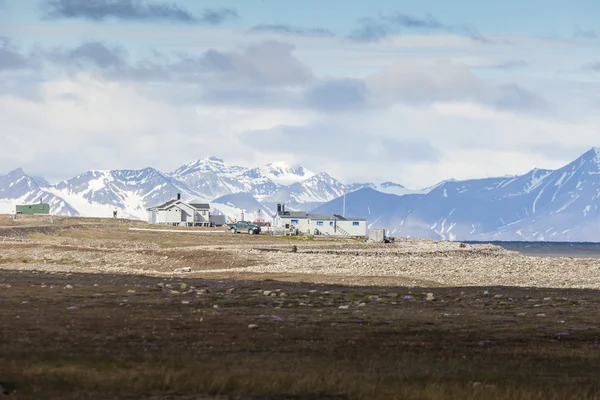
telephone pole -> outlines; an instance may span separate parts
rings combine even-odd
[[[345,217],[346,205],[346,188],[344,185],[343,192],[343,209],[342,216]]]

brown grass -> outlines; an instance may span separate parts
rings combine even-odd
[[[421,399],[592,399],[598,392],[599,360],[597,324],[600,296],[594,292],[552,291],[498,288],[516,300],[508,306],[499,299],[482,298],[478,288],[461,289],[435,288],[436,302],[422,302],[426,289],[411,290],[417,300],[403,301],[408,289],[396,287],[381,288],[330,286],[292,283],[188,280],[186,284],[211,289],[209,294],[173,295],[155,286],[155,278],[75,275],[67,276],[0,272],[0,280],[11,285],[1,287],[0,320],[7,329],[0,330],[0,381],[12,383],[18,391],[10,397],[17,399],[42,398],[164,398],[191,399],[195,396],[239,396],[256,399],[276,398]],[[541,300],[548,296],[586,299],[575,306]],[[256,290],[284,290],[286,297],[267,297]],[[533,307],[527,296],[539,299],[540,307]],[[388,291],[400,294],[398,298],[387,297]],[[339,310],[342,304],[350,304],[350,310]],[[180,281],[168,281],[178,290]],[[258,329],[247,329],[250,323],[257,323]],[[556,336],[561,331],[568,331],[570,336]],[[361,301],[368,303],[364,308],[356,305]],[[548,314],[545,318],[534,316],[538,313]],[[69,282],[74,289],[63,288]],[[515,316],[526,311],[528,316]]]
[[[85,266],[90,259],[109,260],[112,254],[122,258],[145,257],[149,264],[138,268],[171,268],[190,265],[196,270],[245,266],[256,262],[251,254],[227,254],[193,246],[229,244],[281,244],[290,239],[251,235],[131,232],[128,226],[144,226],[132,221],[60,218],[54,226],[29,224],[20,227],[0,219],[0,235],[8,241],[0,242],[0,382],[13,392],[8,399],[422,399],[599,399],[600,375],[600,293],[594,291],[515,288],[488,288],[492,296],[482,296],[483,288],[443,288],[420,282],[424,287],[411,289],[402,277],[367,278],[370,282],[388,287],[347,286],[366,281],[365,277],[337,277],[336,285],[311,284],[326,277],[305,275],[300,283],[294,274],[265,274],[223,273],[197,278],[156,278],[137,276],[44,273],[1,269],[16,265],[31,269],[38,263]],[[210,291],[204,294],[170,294],[183,283]],[[264,296],[264,290],[285,292],[286,296]],[[424,301],[426,292],[433,292],[437,301]],[[172,288],[158,288],[157,282],[171,283]],[[344,245],[343,241],[333,241],[331,246]],[[248,324],[258,324],[258,329],[249,329]],[[309,239],[302,247],[315,245]]]

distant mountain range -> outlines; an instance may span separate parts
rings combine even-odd
[[[152,168],[132,170],[90,171],[56,184],[50,184],[42,177],[30,177],[21,168],[0,176],[0,213],[13,213],[16,204],[50,202],[54,214],[110,217],[115,209],[119,216],[146,220],[148,207],[169,200],[181,193],[183,198],[210,202],[214,212],[223,214],[230,218],[239,218],[242,209],[248,218],[254,218],[259,209],[263,217],[272,215],[277,203],[285,203],[287,208],[327,213],[342,213],[342,194],[346,187],[346,215],[366,218],[371,228],[386,228],[390,235],[398,237],[422,237],[446,240],[535,240],[558,241],[600,241],[600,220],[598,210],[600,199],[600,149],[593,148],[574,161],[556,171],[535,169],[523,175],[461,181],[449,180],[423,190],[411,190],[392,182],[343,184],[324,172],[316,174],[299,165],[277,162],[252,168],[230,165],[217,157],[207,157],[182,166],[167,174]]]
[[[392,236],[404,237],[409,236],[453,240],[564,241],[600,241],[600,215],[598,209],[600,202],[600,148],[593,148],[574,161],[557,170],[534,169],[523,175],[511,177],[442,182],[425,193],[396,196],[368,188],[361,189],[347,195],[346,202],[347,215],[366,216],[372,227],[386,228]],[[318,207],[315,211],[324,213],[340,211],[342,205],[342,199],[336,199]]]
[[[108,217],[117,209],[119,216],[146,220],[147,216],[146,209],[175,197],[180,192],[183,199],[210,202],[214,212],[223,214],[232,219],[239,218],[242,210],[252,218],[260,210],[262,218],[273,214],[277,203],[285,203],[288,209],[312,209],[337,198],[343,193],[344,185],[324,172],[316,174],[299,165],[294,165],[284,162],[277,162],[258,167],[248,168],[232,165],[217,157],[206,157],[182,166],[169,173],[164,173],[152,168],[133,170],[88,171],[73,178],[54,184],[48,183],[44,178],[28,176],[21,168],[0,176],[0,213],[13,213],[17,204],[36,203],[42,201],[50,203],[54,214]],[[401,185],[389,183],[378,185],[370,183],[349,185],[347,190],[352,191],[364,187],[382,187],[407,191]]]

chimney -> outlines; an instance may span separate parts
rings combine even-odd
[[[277,206],[277,214],[280,214],[282,211],[282,205],[278,203]]]
[[[178,193],[177,196],[177,200],[180,200],[181,198],[181,193]]]
[[[286,205],[282,204],[282,213],[285,213],[285,206]]]

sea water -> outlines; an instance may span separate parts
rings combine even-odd
[[[600,243],[590,242],[530,242],[508,241],[494,241],[490,242],[465,242],[474,244],[489,243],[500,246],[508,250],[517,251],[525,255],[540,257],[561,257],[584,258],[600,258]]]

